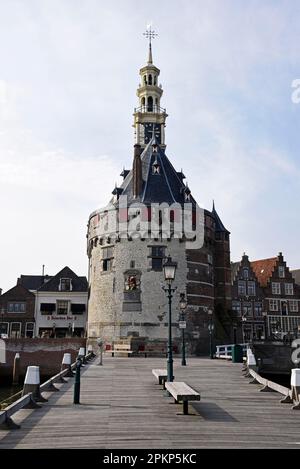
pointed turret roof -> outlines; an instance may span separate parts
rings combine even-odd
[[[143,181],[141,194],[138,201],[145,204],[156,203],[161,203],[165,202],[169,204],[178,203],[182,204],[186,202],[184,193],[186,186],[182,181],[177,172],[166,155],[164,149],[162,149],[155,136],[154,136],[146,147],[141,156],[142,166],[142,177]],[[122,195],[127,196],[129,204],[133,199],[133,175],[131,170],[123,182],[122,187],[123,191]],[[154,165],[159,168],[158,172],[153,170]],[[195,200],[191,197],[190,202],[195,204]]]
[[[213,205],[212,214],[215,220],[215,228],[216,232],[221,232],[230,233],[225,227],[222,222],[215,208],[215,203],[213,200]]]

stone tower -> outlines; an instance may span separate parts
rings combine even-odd
[[[100,336],[108,344],[121,340],[130,340],[135,351],[147,343],[166,343],[168,333],[167,304],[166,295],[162,288],[164,281],[162,265],[168,254],[178,263],[174,286],[178,288],[173,298],[173,341],[179,352],[181,332],[178,327],[180,293],[185,293],[188,302],[186,335],[190,353],[207,353],[209,348],[208,323],[213,319],[216,305],[221,304],[225,311],[230,305],[230,266],[229,233],[224,227],[214,207],[211,212],[199,208],[188,186],[184,183],[185,177],[182,171],[176,171],[166,154],[165,129],[167,114],[161,107],[162,86],[158,85],[159,69],[153,65],[152,47],[150,42],[147,65],[140,70],[141,82],[137,91],[139,106],[134,113],[135,140],[132,169],[122,171],[123,182],[120,187],[114,187],[113,197],[107,207],[94,212],[89,216],[87,239],[87,250],[89,261],[88,339],[91,344]]]

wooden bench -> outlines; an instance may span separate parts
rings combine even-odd
[[[116,356],[115,355],[115,353],[124,355],[124,354],[128,356],[129,357],[133,352],[131,349],[131,348],[130,344],[114,344],[113,347],[112,351],[111,349],[112,357]]]
[[[188,416],[188,401],[195,400],[200,401],[201,397],[199,393],[185,383],[183,382],[165,382],[165,387],[170,394],[174,397],[176,403],[183,402],[183,414]]]
[[[164,389],[165,389],[165,383],[167,379],[167,370],[165,369],[154,369],[153,368],[152,373],[158,380],[158,382],[161,386],[162,384]]]
[[[139,349],[138,353],[141,354],[143,354],[146,359],[149,356],[153,356],[166,357],[167,355],[167,353],[166,346],[155,346],[147,345],[143,348]]]

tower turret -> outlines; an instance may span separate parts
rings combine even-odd
[[[134,122],[133,126],[135,129],[135,143],[141,145],[143,149],[150,141],[154,134],[161,147],[165,148],[165,128],[167,115],[165,109],[161,107],[161,98],[163,94],[162,86],[157,82],[161,71],[153,64],[152,45],[151,40],[154,39],[157,34],[149,28],[144,34],[149,40],[149,47],[147,65],[140,69],[140,83],[137,90],[137,94],[139,101],[139,107],[134,109]]]

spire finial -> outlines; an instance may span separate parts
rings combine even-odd
[[[213,198],[213,211],[215,211],[215,202]]]
[[[152,25],[150,24],[151,25],[147,25],[147,28],[145,33],[142,34],[149,40],[149,51],[148,60],[148,64],[153,64],[152,51],[152,41],[158,34],[153,30],[152,29]]]

